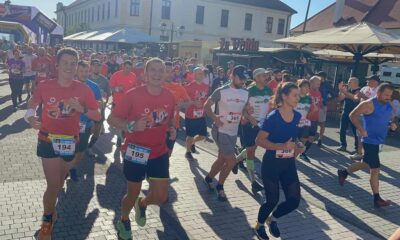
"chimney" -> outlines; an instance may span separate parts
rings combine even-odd
[[[345,3],[345,0],[336,0],[335,9],[333,18],[333,22],[334,24],[336,23],[342,18],[343,14],[344,7]]]

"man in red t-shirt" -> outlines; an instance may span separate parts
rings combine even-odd
[[[133,88],[137,86],[137,80],[136,76],[132,71],[132,61],[128,60],[124,62],[123,69],[114,73],[111,77],[109,84],[112,91],[113,103],[114,106],[120,103],[126,92]]]
[[[267,84],[267,86],[271,88],[275,94],[276,92],[276,90],[278,86],[282,81],[282,74],[280,70],[279,69],[275,69],[273,72],[273,76],[272,80],[270,80]]]
[[[309,110],[307,118],[311,121],[311,125],[309,129],[309,136],[307,141],[305,144],[306,149],[305,150],[299,157],[304,160],[308,162],[310,161],[310,160],[306,154],[306,153],[310,148],[315,140],[316,132],[317,134],[318,122],[318,113],[320,109],[322,106],[322,98],[321,94],[319,90],[321,82],[321,80],[318,76],[314,76],[310,78],[310,91],[309,93],[312,99],[312,103]]]
[[[146,63],[145,71],[146,85],[130,90],[124,97],[120,104],[116,105],[108,119],[110,125],[126,132],[126,139],[122,149],[124,157],[123,172],[128,182],[127,187],[127,194],[123,197],[121,219],[117,222],[116,227],[119,237],[125,239],[131,239],[132,235],[129,218],[130,211],[135,207],[135,217],[136,223],[140,226],[146,225],[146,207],[151,204],[161,204],[167,201],[169,180],[169,161],[168,150],[165,139],[169,130],[171,140],[176,138],[176,130],[174,124],[174,117],[175,101],[173,95],[167,90],[162,87],[164,80],[165,65],[161,59],[153,58]],[[142,182],[146,177],[150,184],[149,194],[145,197],[139,197]]]
[[[202,82],[204,78],[204,71],[200,66],[194,69],[194,81],[190,83],[185,87],[191,101],[187,107],[185,113],[186,140],[186,152],[185,157],[189,160],[194,160],[192,153],[196,152],[195,147],[196,142],[204,140],[207,135],[207,127],[205,115],[204,110],[204,104],[207,99],[209,89],[207,85]]]
[[[42,80],[50,79],[51,77],[52,62],[49,58],[46,53],[46,50],[42,47],[40,47],[37,52],[37,58],[33,60],[32,65],[32,70],[36,72],[36,74],[35,83],[33,87],[39,83]]]
[[[24,118],[33,128],[39,130],[37,150],[37,155],[42,159],[42,163],[47,185],[43,198],[44,211],[43,220],[38,236],[39,239],[51,239],[51,235],[53,224],[57,219],[56,209],[57,195],[63,187],[65,177],[71,166],[71,162],[74,158],[79,137],[80,127],[79,125],[81,113],[93,120],[100,120],[101,116],[96,99],[89,87],[84,84],[74,80],[77,68],[78,54],[74,49],[70,48],[60,49],[57,55],[57,62],[58,78],[55,80],[44,80],[39,83],[34,93],[33,97],[28,104],[28,109]],[[40,104],[43,108],[42,110],[41,123],[35,115],[36,109]]]

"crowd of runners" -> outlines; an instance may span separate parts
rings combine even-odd
[[[396,108],[392,106],[393,85],[382,83],[377,75],[367,77],[367,85],[360,89],[358,79],[354,77],[338,85],[339,92],[335,92],[325,72],[317,72],[307,79],[297,79],[285,70],[259,68],[251,70],[230,60],[227,68],[199,64],[197,59],[169,59],[133,57],[123,51],[106,53],[68,48],[40,48],[25,46],[6,47],[1,54],[9,74],[12,103],[16,112],[26,100],[27,108],[24,118],[33,128],[38,130],[37,156],[41,158],[47,186],[43,196],[43,217],[38,239],[50,239],[54,224],[57,219],[56,205],[58,196],[68,175],[73,181],[80,181],[75,167],[86,155],[96,156],[92,148],[101,134],[105,120],[117,130],[118,140],[116,144],[121,150],[123,157],[123,173],[127,181],[127,191],[122,200],[120,220],[116,224],[119,239],[132,239],[130,213],[134,207],[136,225],[146,226],[146,207],[153,204],[159,205],[167,201],[169,181],[169,163],[178,131],[184,129],[186,133],[186,150],[185,157],[189,162],[197,160],[192,155],[196,150],[196,143],[210,137],[206,126],[212,121],[210,134],[218,148],[218,156],[203,181],[210,190],[215,192],[219,201],[227,201],[228,197],[224,190],[224,183],[232,171],[235,175],[239,168],[245,168],[251,181],[252,192],[265,191],[266,201],[260,207],[254,231],[259,239],[268,239],[266,227],[271,235],[279,237],[278,219],[297,209],[300,201],[300,185],[295,162],[297,158],[310,163],[309,150],[315,142],[317,146],[323,145],[328,102],[337,99],[344,102],[343,112],[340,122],[340,144],[338,151],[346,151],[348,146],[346,141],[347,127],[351,127],[355,139],[354,154],[350,157],[356,161],[346,169],[338,169],[338,183],[343,186],[349,174],[369,167],[372,193],[372,202],[375,207],[387,207],[391,202],[382,198],[379,191],[380,149],[389,131],[397,128]],[[256,147],[265,149],[261,169],[261,178],[256,176],[254,163]],[[144,179],[149,182],[149,191],[145,197],[139,197]],[[284,191],[285,201],[279,203],[279,187]],[[105,111],[107,107],[112,108],[109,116]],[[180,123],[184,113],[184,128]],[[27,96],[23,100],[24,85]],[[239,136],[240,142],[239,150],[236,143]]]

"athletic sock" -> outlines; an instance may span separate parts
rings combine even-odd
[[[240,162],[247,158],[247,151],[245,148],[244,151],[243,149],[239,155],[237,155],[236,160],[238,162]]]
[[[375,202],[379,200],[381,200],[380,194],[378,193],[374,194],[373,193],[374,200]]]
[[[304,154],[311,148],[312,144],[312,142],[307,141],[305,144],[305,148],[306,146],[304,153]]]
[[[255,181],[254,160],[246,159],[246,166],[249,176],[251,182],[254,182]]]
[[[205,181],[208,182],[212,182],[212,180],[208,175],[205,177]]]
[[[223,187],[223,185],[219,183],[216,185],[216,189],[217,191],[224,190]]]

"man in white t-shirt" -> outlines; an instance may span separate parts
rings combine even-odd
[[[32,62],[38,57],[34,54],[33,53],[33,48],[31,47],[29,47],[24,55],[22,60],[25,64],[25,71],[23,75],[25,87],[25,89],[27,93],[27,101],[30,99],[31,95],[31,85],[34,80],[35,80],[36,72],[32,70]]]
[[[363,101],[376,97],[377,89],[380,83],[380,79],[379,76],[375,75],[371,75],[371,76],[366,77],[367,85],[362,88],[361,89],[359,95],[360,100]],[[350,159],[355,160],[360,160],[363,158],[362,149],[363,151],[363,146],[361,142],[361,136],[359,136],[358,139],[358,145],[357,152],[349,156]]]
[[[226,201],[227,199],[224,190],[223,185],[230,172],[236,164],[235,149],[239,124],[243,113],[247,105],[249,95],[247,90],[243,88],[244,83],[249,77],[247,74],[247,67],[240,65],[233,68],[231,76],[230,74],[231,83],[215,90],[205,103],[204,108],[206,113],[213,121],[212,136],[218,147],[218,157],[212,166],[210,171],[205,178],[205,182],[210,190],[213,190],[212,183],[214,177],[219,173],[219,178],[218,183],[215,188],[220,201]],[[212,105],[215,105],[215,112],[211,109]]]

